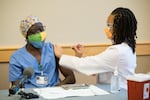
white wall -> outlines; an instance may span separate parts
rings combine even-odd
[[[104,28],[106,24],[106,19],[110,12],[117,7],[127,7],[131,9],[135,14],[138,21],[138,38],[137,42],[150,42],[149,26],[150,22],[149,20],[150,16],[150,0],[0,0],[0,47],[21,46],[25,44],[25,40],[21,34],[19,30],[19,28],[20,20],[24,19],[26,16],[31,15],[35,15],[39,17],[45,24],[47,28],[46,27],[47,35],[47,41],[50,41],[54,43],[65,44],[83,43],[85,44],[110,43],[110,42],[106,37],[103,31]]]

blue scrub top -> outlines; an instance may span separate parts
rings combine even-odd
[[[40,70],[39,65],[37,59],[31,54],[27,51],[26,46],[25,46],[21,48],[15,52],[13,54],[10,59],[9,66],[9,80],[10,82],[18,80],[21,78],[24,70],[25,69],[28,67],[32,67],[34,69],[34,73],[31,79],[28,79],[25,83],[25,88],[37,88],[44,87],[53,86],[57,85],[59,80],[58,69],[56,65],[56,61],[54,53],[53,46],[51,43],[44,43],[44,46],[42,48],[42,52],[40,65],[43,67],[44,76],[48,77],[48,84],[37,84],[36,81],[37,76],[40,76],[41,74],[41,68]]]

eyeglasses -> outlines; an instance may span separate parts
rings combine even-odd
[[[111,28],[112,30],[113,26],[113,23],[107,23],[107,27]]]

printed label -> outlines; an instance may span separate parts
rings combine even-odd
[[[144,85],[143,98],[144,99],[148,99],[149,97],[150,87],[150,83],[145,83]]]

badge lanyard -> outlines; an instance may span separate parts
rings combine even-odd
[[[41,76],[45,75],[44,74],[43,71],[44,69],[42,65],[38,65],[38,67],[41,72]]]

